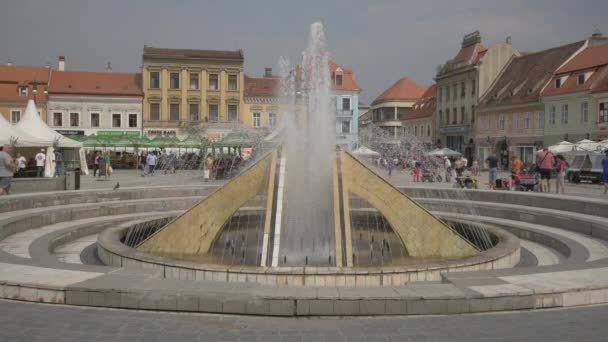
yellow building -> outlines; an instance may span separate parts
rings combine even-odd
[[[245,77],[243,70],[244,64],[243,50],[231,51],[177,49],[157,48],[144,46],[143,59],[143,129],[145,135],[170,135],[184,136],[190,127],[223,130],[233,125],[237,125],[243,121],[243,100]]]
[[[280,121],[278,99],[278,90],[280,82],[280,78],[272,76],[271,68],[266,68],[264,77],[260,78],[245,77],[244,101],[241,119],[242,126],[245,128],[258,129],[273,129],[278,126]]]

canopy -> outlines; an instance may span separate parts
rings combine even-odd
[[[429,155],[434,156],[445,157],[443,156],[450,157],[455,157],[463,155],[459,152],[452,150],[448,148],[442,148],[440,149],[436,149],[430,152]]]
[[[555,145],[549,146],[548,149],[553,153],[560,153],[572,151],[574,148],[574,144],[566,141],[563,141]]]
[[[26,132],[32,136],[38,138],[42,141],[46,142],[46,146],[53,146],[73,148],[78,148],[83,147],[81,143],[68,138],[53,130],[42,120],[38,114],[35,104],[33,100],[29,100],[24,114],[19,122],[15,126],[18,131]]]
[[[361,146],[352,152],[353,155],[363,157],[379,157],[380,155],[381,154],[368,148],[363,146]]]
[[[593,151],[601,150],[602,149],[600,143],[596,142],[586,139],[585,139],[576,143],[575,145],[578,150]]]
[[[0,145],[10,145],[14,142],[17,147],[43,147],[49,146],[48,143],[34,137],[26,133],[19,130],[13,125],[6,120],[0,112]]]

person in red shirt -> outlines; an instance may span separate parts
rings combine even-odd
[[[561,189],[562,194],[565,193],[564,184],[566,162],[563,156],[561,155],[557,155],[556,158],[557,177],[556,178],[556,193],[560,193],[560,187]]]
[[[538,170],[540,174],[540,182],[539,186],[541,192],[550,192],[550,184],[551,174],[552,168],[555,162],[553,155],[546,146],[544,149],[536,154],[536,163]]]

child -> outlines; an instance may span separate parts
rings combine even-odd
[[[416,163],[413,172],[412,170],[413,177],[413,181],[416,182],[420,182],[421,173],[420,164],[418,163]]]

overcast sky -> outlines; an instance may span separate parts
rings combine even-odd
[[[281,55],[297,59],[304,47],[310,23],[319,20],[323,21],[328,39],[331,57],[340,64],[355,71],[364,101],[369,102],[398,79],[406,76],[426,85],[431,84],[437,65],[454,56],[459,49],[463,34],[480,29],[484,45],[489,46],[511,36],[514,46],[523,51],[536,51],[586,38],[596,29],[608,35],[608,0],[433,0],[379,0],[375,1],[349,0],[96,0],[2,0],[0,4],[0,61],[5,62],[9,59],[20,65],[56,65],[58,55],[66,55],[66,68],[74,70],[103,70],[107,61],[111,61],[114,71],[137,72],[141,65],[141,55],[144,44],[159,47],[206,49],[243,49],[245,53],[245,70],[251,76],[260,76],[265,66],[275,67]]]

